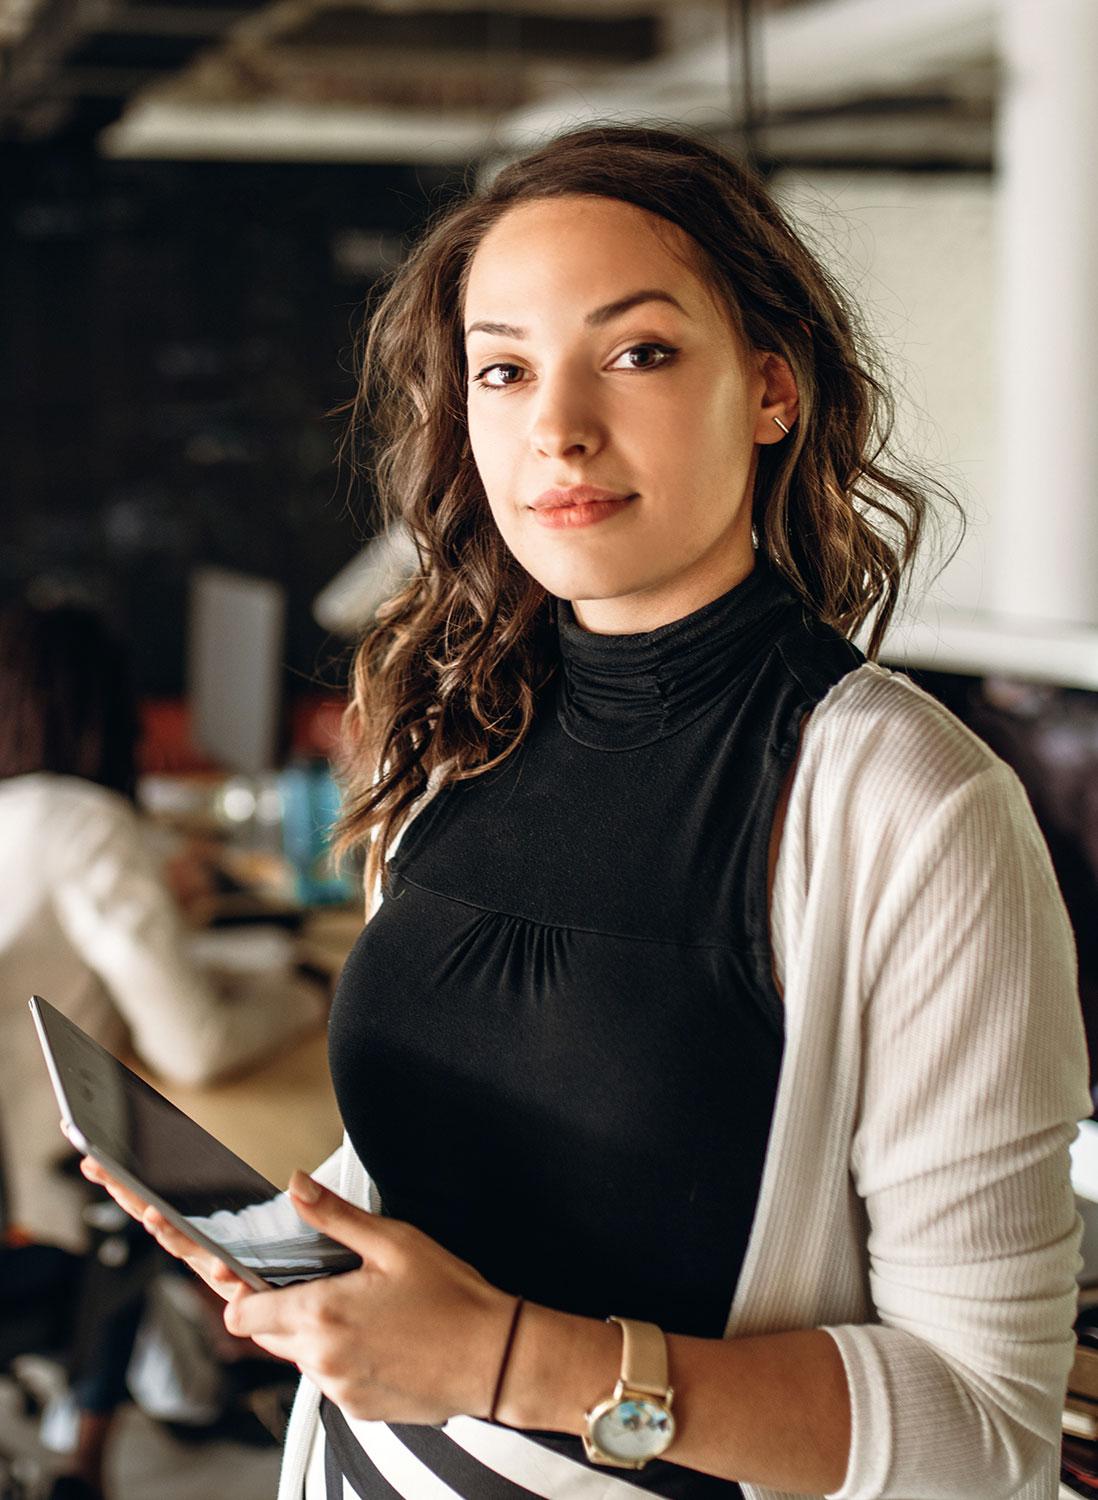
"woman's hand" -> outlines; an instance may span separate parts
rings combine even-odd
[[[356,1270],[267,1292],[255,1292],[238,1282],[223,1316],[229,1332],[251,1338],[270,1353],[296,1364],[328,1397],[352,1417],[423,1424],[441,1423],[454,1414],[488,1415],[515,1299],[488,1284],[476,1271],[409,1224],[365,1213],[298,1171],[289,1184],[294,1208],[304,1220],[358,1253],[364,1263]]]
[[[110,1176],[102,1166],[91,1157],[81,1159],[81,1171],[88,1180],[104,1188],[125,1211],[145,1228],[169,1254],[184,1261],[205,1283],[223,1299],[228,1300],[238,1289],[247,1287],[220,1258],[197,1244],[173,1226],[154,1208]]]

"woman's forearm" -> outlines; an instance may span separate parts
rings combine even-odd
[[[821,1329],[728,1339],[706,1339],[676,1335],[667,1338],[676,1435],[666,1459],[716,1476],[795,1493],[822,1495],[839,1489],[845,1476],[850,1443],[850,1404],[842,1360],[835,1342]],[[498,1418],[512,1427],[581,1433],[584,1412],[611,1392],[620,1371],[621,1335],[618,1326],[529,1304],[523,1309],[498,1408]]]

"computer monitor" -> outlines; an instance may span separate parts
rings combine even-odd
[[[216,567],[203,567],[192,573],[190,586],[187,676],[194,739],[197,746],[228,770],[255,776],[274,767],[278,755],[285,614],[285,591],[277,582]]]

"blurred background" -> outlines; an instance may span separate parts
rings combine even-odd
[[[401,552],[378,537],[370,493],[350,490],[335,461],[362,302],[376,276],[400,261],[426,217],[476,177],[554,131],[593,118],[681,124],[710,135],[760,170],[862,311],[898,398],[896,447],[958,493],[969,520],[962,538],[949,517],[883,653],[943,699],[1020,772],[1049,843],[1078,938],[1087,1031],[1098,1059],[1098,503],[1098,182],[1091,159],[1098,134],[1098,5],[1090,0],[504,0],[479,6],[430,0],[0,0],[0,603],[23,594],[40,606],[75,601],[99,608],[129,644],[140,716],[138,801],[176,857],[203,867],[195,900],[207,964],[247,966],[273,931],[293,946],[279,955],[328,986],[358,927],[354,871],[333,877],[323,858],[336,795],[328,771],[351,640],[400,573]],[[277,1451],[194,1422],[183,1461],[180,1434],[136,1411],[113,1453],[114,1494],[135,1497],[222,1491],[271,1495]],[[172,1094],[274,1176],[285,1164],[276,1140],[253,1126],[256,1092],[309,1091],[320,1146],[338,1129],[322,1086],[322,1051],[311,1043],[279,1076]],[[43,1493],[54,1463],[41,1444],[37,1413],[53,1399],[24,1377],[0,1412],[0,1449],[11,1495]]]

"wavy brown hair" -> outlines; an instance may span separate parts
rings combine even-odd
[[[595,195],[629,202],[684,230],[696,246],[699,273],[723,301],[746,347],[782,354],[794,372],[800,413],[789,440],[759,449],[752,510],[758,546],[813,613],[848,636],[870,621],[867,654],[875,656],[896,605],[901,580],[927,520],[929,491],[953,499],[939,483],[881,462],[893,424],[893,402],[870,357],[864,332],[836,283],[800,239],[757,176],[713,145],[675,129],[603,125],[572,130],[502,169],[490,182],[438,214],[403,264],[380,286],[368,309],[360,378],[345,441],[352,457],[366,444],[384,524],[405,523],[415,541],[419,565],[408,584],[383,605],[354,658],[350,701],[345,718],[344,811],[336,840],[337,851],[368,844],[367,889],[384,873],[390,846],[432,777],[437,785],[483,774],[516,750],[530,725],[537,692],[555,669],[552,598],[512,557],[494,525],[472,456],[466,421],[466,369],[461,315],[472,254],[489,228],[517,203],[565,195]]]

